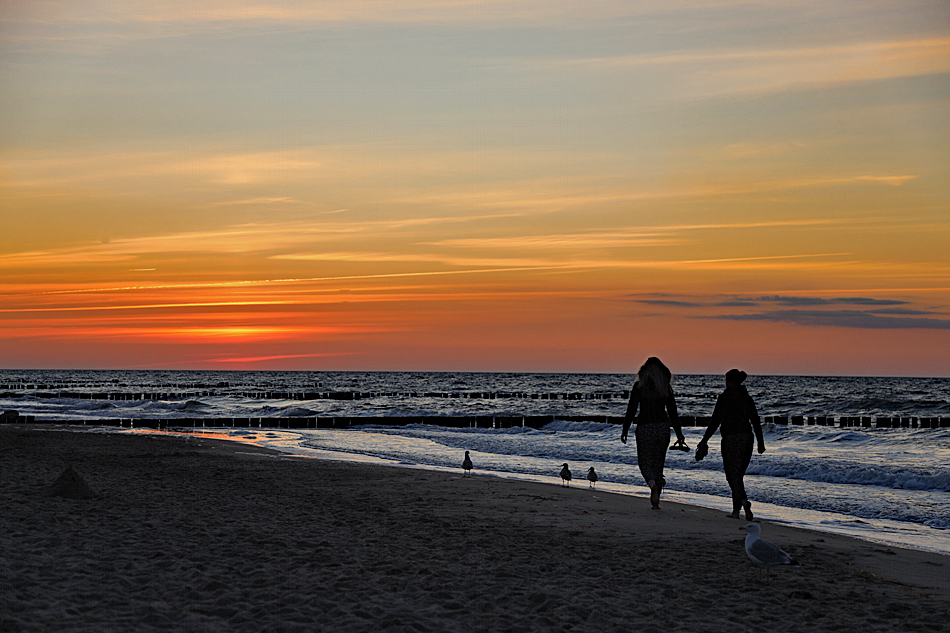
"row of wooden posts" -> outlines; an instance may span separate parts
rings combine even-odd
[[[631,392],[570,392],[548,393],[504,392],[371,392],[349,391],[298,392],[278,391],[228,391],[222,392],[211,390],[180,392],[91,392],[34,390],[25,395],[22,391],[16,392],[0,392],[0,398],[12,399],[28,395],[35,398],[46,399],[55,399],[64,398],[94,400],[123,401],[154,400],[159,401],[178,400],[202,397],[229,396],[256,399],[302,400],[356,400],[399,397],[410,398],[473,399],[524,399],[547,400],[594,400],[629,399]],[[12,385],[0,385],[0,388],[8,388]]]
[[[48,390],[58,391],[69,390],[79,385],[86,387],[100,387],[104,389],[129,386],[117,380],[115,381],[74,381],[35,383],[15,381],[0,383],[0,389],[13,390]],[[221,388],[230,388],[231,383],[227,381],[220,381],[214,384],[198,382],[178,383],[152,383],[156,388],[167,389],[184,389],[199,390],[210,387]],[[322,383],[314,383],[314,387],[323,387]]]
[[[57,424],[135,428],[232,428],[307,429],[341,429],[363,425],[402,426],[413,424],[424,424],[457,428],[501,428],[524,427],[538,429],[555,421],[590,422],[621,424],[624,418],[618,416],[578,415],[494,415],[472,416],[378,416],[255,417],[173,418],[148,418],[144,419],[108,418],[60,420],[39,419],[31,415],[19,416],[12,412],[4,412],[0,422]],[[799,426],[829,426],[871,428],[950,428],[950,417],[931,417],[843,416],[836,419],[830,416],[763,416],[763,423]],[[710,422],[710,417],[683,415],[678,417],[683,427],[706,427]]]

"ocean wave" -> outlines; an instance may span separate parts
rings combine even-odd
[[[81,413],[93,411],[100,412],[112,410],[116,408],[116,404],[110,401],[94,400],[83,400],[71,406],[76,412]]]
[[[826,458],[815,460],[802,459],[775,461],[764,460],[753,462],[747,474],[828,483],[873,486],[905,490],[950,492],[950,470],[935,471],[931,470],[920,470],[842,462]]]
[[[581,421],[554,420],[554,421],[543,426],[542,429],[549,432],[563,432],[580,433],[615,432],[619,438],[620,430],[618,425],[608,423]]]
[[[270,410],[266,413],[271,414],[276,413],[278,417],[314,417],[319,415],[311,409],[299,407],[291,407],[274,409],[270,407],[264,407],[264,410]],[[266,415],[261,417],[267,417]]]

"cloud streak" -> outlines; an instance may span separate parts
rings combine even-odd
[[[849,310],[779,310],[750,314],[719,315],[711,318],[726,320],[745,321],[759,321],[789,323],[802,326],[834,327],[864,329],[921,329],[950,330],[950,319],[919,318],[884,316],[867,311]]]
[[[880,306],[890,306],[907,305],[907,301],[884,299],[878,299],[863,297],[848,297],[830,298],[786,296],[775,295],[769,296],[758,297],[757,302],[774,303],[785,306],[820,306],[843,305]]]
[[[301,29],[351,23],[400,24],[405,23],[442,25],[448,23],[547,25],[612,20],[620,17],[649,16],[673,11],[687,14],[708,4],[695,0],[658,2],[654,0],[632,4],[613,0],[590,0],[582,5],[565,5],[553,10],[549,2],[541,0],[404,0],[382,3],[371,0],[352,0],[342,3],[332,0],[314,0],[304,3],[288,0],[263,1],[259,0],[207,0],[184,8],[178,0],[81,0],[74,2],[23,3],[7,0],[2,3],[6,22],[39,25],[68,23],[76,25],[121,24],[129,37],[138,37],[214,31],[223,29],[272,28],[279,25]],[[138,31],[131,27],[137,24],[151,29]]]
[[[866,329],[950,329],[950,318],[939,312],[906,308],[911,302],[906,300],[859,297],[840,297],[826,298],[809,296],[771,295],[741,299],[723,300],[712,297],[705,301],[675,299],[664,297],[634,298],[635,303],[686,310],[695,313],[696,309],[708,310],[719,308],[760,308],[767,304],[793,308],[780,310],[748,311],[726,314],[699,314],[698,318],[723,320],[786,323],[802,326],[836,327]],[[862,310],[842,308],[837,306],[865,306],[872,309]]]
[[[775,49],[694,50],[669,53],[647,53],[590,59],[550,61],[553,65],[615,72],[651,69],[664,72],[678,78],[681,97],[711,97],[742,93],[771,93],[833,87],[871,81],[928,75],[938,75],[950,72],[950,38],[928,38],[908,40],[868,42],[828,46]]]

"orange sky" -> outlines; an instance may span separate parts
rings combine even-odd
[[[945,2],[791,3],[781,8],[742,4],[595,2],[551,8],[544,2],[203,3],[200,10],[150,0],[29,3],[0,2],[0,122],[0,368],[156,368],[552,371],[631,372],[649,355],[659,355],[677,373],[722,372],[734,366],[759,374],[950,375],[950,8]]]

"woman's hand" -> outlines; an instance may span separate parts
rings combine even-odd
[[[704,437],[696,446],[695,459],[696,461],[700,461],[705,458],[708,453],[708,446]]]
[[[765,452],[766,448],[763,442],[759,442],[758,445],[758,453],[761,454]]]
[[[627,434],[626,432],[622,432],[620,439],[622,443],[626,444],[627,442]]]

